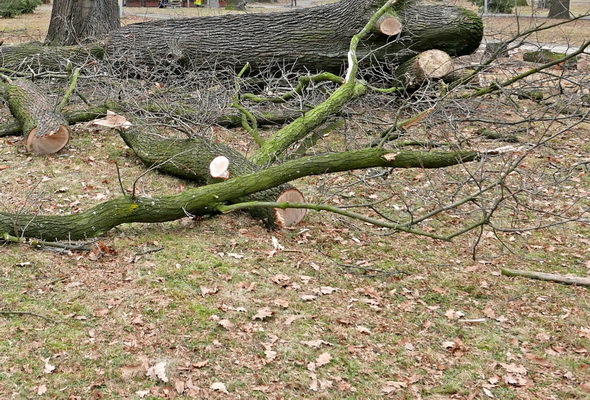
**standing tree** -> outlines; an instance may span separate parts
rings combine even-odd
[[[569,8],[570,10],[570,0],[552,0],[551,5],[549,11],[548,18],[565,19],[571,19]]]
[[[47,36],[45,40],[47,44],[54,45],[73,45],[98,39],[103,37],[110,32],[120,27],[120,19],[119,15],[118,4],[116,0],[55,0],[52,11],[51,20]]]

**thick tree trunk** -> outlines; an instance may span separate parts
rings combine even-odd
[[[339,72],[346,59],[351,38],[362,28],[369,18],[384,1],[380,0],[343,0],[338,3],[280,13],[240,14],[180,20],[161,20],[125,26],[108,37],[107,52],[111,57],[138,65],[154,65],[166,60],[184,65],[222,65],[232,67],[242,67],[248,61],[254,69],[273,63],[294,64],[308,69]],[[481,19],[472,12],[457,7],[442,5],[408,5],[402,2],[396,11],[403,28],[396,40],[386,34],[373,34],[359,46],[357,54],[360,59],[372,52],[374,57],[367,57],[365,63],[369,63],[373,60],[390,61],[394,64],[419,52],[431,49],[440,49],[452,55],[462,55],[472,53],[479,45],[483,31]],[[240,33],[235,39],[230,36]]]
[[[29,152],[40,154],[48,154],[58,152],[68,143],[70,136],[67,119],[59,112],[54,111],[54,107],[46,96],[35,84],[28,80],[18,79],[6,84],[6,92],[5,97],[12,113],[19,122],[22,132],[26,139],[26,147]]]
[[[219,156],[225,156],[229,161],[229,178],[248,174],[261,170],[256,165],[250,162],[240,153],[226,145],[199,137],[188,139],[167,138],[152,134],[131,129],[119,131],[121,136],[125,142],[148,167],[154,167],[161,172],[177,177],[194,181],[203,186],[220,182],[210,174],[210,166],[212,161]],[[301,221],[305,213],[300,210],[278,210],[267,208],[254,208],[247,211],[254,217],[261,220],[269,227],[274,228],[293,225]],[[288,184],[283,184],[276,187],[231,200],[230,203],[252,201],[284,201],[285,196],[289,196],[291,201],[304,202],[304,197],[299,191]]]
[[[383,148],[373,148],[354,151],[306,157],[250,174],[236,177],[220,183],[187,190],[182,193],[154,198],[143,198],[121,197],[104,202],[93,207],[82,213],[69,215],[27,215],[0,213],[0,232],[19,237],[33,237],[52,241],[61,240],[78,240],[96,236],[124,223],[143,222],[150,223],[170,221],[186,217],[187,213],[194,215],[204,215],[215,213],[219,205],[250,194],[275,187],[301,177],[356,169],[376,167],[403,168],[441,168],[478,159],[478,154],[472,151],[452,152],[391,151]]]
[[[98,58],[108,54],[110,60],[125,68],[134,69],[134,73],[168,73],[177,67],[213,69],[223,67],[240,68],[248,61],[254,69],[272,65],[292,64],[305,69],[339,72],[346,61],[350,40],[364,25],[370,17],[385,0],[343,0],[339,3],[278,13],[250,13],[177,20],[162,20],[129,25],[113,32],[106,37],[105,45],[96,43],[90,47],[43,49],[33,46],[0,46],[0,66],[23,71],[28,68],[58,70],[65,59],[82,64],[89,54]],[[421,52],[432,49],[439,49],[453,56],[469,54],[477,49],[483,34],[482,21],[476,14],[458,7],[443,5],[416,5],[401,1],[380,25],[382,28],[362,42],[358,49],[358,58],[363,60],[362,69],[373,63],[396,65]],[[60,35],[56,33],[48,35],[48,41],[54,43]],[[395,20],[401,24],[401,32],[395,36],[396,28]],[[60,0],[66,2],[75,0]]]
[[[54,46],[73,45],[97,40],[101,39],[114,30],[120,28],[120,22],[118,4],[118,0],[55,0],[53,5],[50,25],[46,39],[46,43]]]
[[[571,17],[569,9],[570,9],[570,0],[551,0],[551,5],[549,11],[548,18],[565,19],[570,19]]]

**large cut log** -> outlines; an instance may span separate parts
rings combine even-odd
[[[0,46],[0,66],[19,70],[60,69],[60,62],[67,59],[77,63],[84,62],[90,54],[101,59],[103,55],[129,73],[166,73],[180,66],[211,69],[223,67],[240,68],[248,61],[253,70],[270,65],[293,65],[311,70],[340,72],[347,59],[350,40],[367,22],[372,15],[386,0],[343,0],[337,3],[277,13],[251,13],[172,20],[160,20],[128,25],[111,33],[104,42],[84,47],[40,48],[36,46]],[[474,13],[456,6],[415,4],[411,1],[399,1],[389,15],[379,22],[377,31],[361,42],[357,51],[363,69],[373,63],[397,65],[420,52],[438,48],[452,56],[469,54],[477,49],[484,33],[481,18]]]
[[[394,84],[406,88],[415,88],[428,81],[440,79],[449,74],[453,69],[453,63],[451,57],[446,53],[440,50],[429,50],[419,54],[403,63],[394,71]]]
[[[0,213],[0,233],[18,237],[33,237],[52,241],[61,240],[78,240],[99,235],[121,224],[137,222],[152,223],[170,221],[186,217],[187,213],[194,215],[206,215],[216,211],[218,206],[233,200],[259,191],[266,190],[305,176],[373,167],[406,168],[441,168],[478,159],[478,153],[471,151],[446,152],[442,151],[393,151],[383,148],[373,148],[360,150],[306,157],[288,162],[260,171],[226,180],[216,184],[190,189],[178,194],[154,198],[120,197],[99,204],[81,213],[68,215],[32,215]]]
[[[41,91],[38,86],[28,80],[22,79],[16,79],[5,84],[5,97],[11,112],[19,122],[22,128],[22,132],[26,139],[25,143],[28,151],[37,154],[46,154],[55,153],[65,147],[70,138],[70,133],[67,120],[61,113],[54,111],[54,107],[49,100],[46,94]]]
[[[174,176],[194,181],[199,184],[206,185],[217,183],[222,179],[231,178],[259,171],[259,167],[247,160],[241,153],[226,145],[196,136],[190,139],[168,138],[135,129],[119,130],[121,136],[125,142],[148,167],[153,167],[162,172]],[[305,210],[297,209],[284,209],[254,208],[247,211],[254,217],[263,221],[267,226],[272,228],[292,226],[301,221],[305,215]],[[275,187],[231,200],[231,203],[250,201],[276,201],[305,202],[304,197],[300,191],[288,184],[282,184]],[[222,170],[218,169],[224,164],[215,164],[214,161],[226,161],[228,166]]]
[[[238,14],[179,20],[161,20],[129,25],[113,33],[107,40],[107,53],[109,57],[138,65],[150,66],[166,60],[183,65],[196,65],[240,67],[248,61],[252,68],[260,68],[273,63],[295,65],[312,70],[340,72],[347,57],[351,37],[361,30],[374,12],[383,4],[385,0],[343,0],[337,3],[280,13]],[[396,19],[402,29],[399,35],[392,16],[380,21],[383,32],[372,35],[361,43],[357,50],[358,58],[365,60],[361,67],[375,61],[395,64],[420,52],[431,49],[440,49],[453,56],[469,54],[477,49],[482,38],[483,28],[481,20],[476,14],[458,7],[442,5],[424,5],[401,1],[393,6],[397,15]],[[240,33],[236,38],[231,38],[231,33]]]

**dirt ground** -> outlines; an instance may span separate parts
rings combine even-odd
[[[516,188],[522,178],[524,196],[534,191],[523,183],[529,177],[537,185],[539,201],[527,209],[514,208],[503,214],[502,226],[509,228],[514,221],[544,224],[565,216],[578,216],[578,223],[558,224],[539,230],[472,233],[446,242],[386,230],[329,214],[311,213],[294,230],[268,231],[258,222],[241,213],[163,223],[122,225],[101,236],[89,252],[37,247],[33,244],[0,244],[0,398],[111,399],[209,398],[214,399],[515,399],[532,400],[587,399],[590,395],[590,298],[588,288],[503,276],[502,267],[590,277],[590,157],[590,122],[579,114],[589,107],[572,101],[559,108],[558,100],[581,97],[573,83],[589,79],[586,70],[565,71],[558,65],[545,75],[532,77],[526,85],[541,85],[552,102],[542,104],[527,98],[526,86],[508,96],[494,95],[466,104],[451,99],[441,112],[448,125],[420,124],[412,131],[422,140],[492,148],[519,145],[505,140],[514,134],[523,145],[562,132],[553,140],[533,153],[512,176]],[[24,152],[19,137],[0,137],[0,212],[74,214],[129,190],[146,169],[114,131],[79,123],[67,148],[59,154],[38,158]],[[426,207],[439,197],[453,192],[464,175],[478,175],[484,167],[466,164],[444,170],[369,171],[301,179],[294,183],[311,200],[340,206],[382,201],[392,213],[405,209],[396,192]],[[1,22],[0,39],[8,43],[42,39],[48,23],[49,7],[43,5],[35,14]],[[193,184],[152,172],[139,179],[138,190],[143,197],[186,191]],[[477,84],[500,81],[531,67],[514,59],[502,59]],[[371,108],[347,110],[358,117],[346,133],[366,138],[368,132],[358,132],[366,116],[385,115],[392,110],[375,102]],[[467,214],[458,211],[433,220],[426,228],[434,230],[460,226]],[[246,150],[247,133],[216,128],[213,133]],[[564,28],[561,36],[546,36],[542,40],[576,41],[588,27],[585,20],[578,28]],[[484,168],[493,175],[506,166],[510,157],[500,155]],[[487,32],[497,32],[507,19],[487,19]],[[337,132],[324,140],[334,145],[349,138]],[[0,103],[0,123],[10,119],[5,103]],[[501,134],[501,139],[480,139],[486,130]],[[545,219],[537,220],[537,208],[545,211]],[[58,88],[63,82],[47,82],[47,87]],[[536,122],[517,123],[523,116]],[[476,63],[480,54],[463,62]]]

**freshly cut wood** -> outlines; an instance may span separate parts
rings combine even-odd
[[[393,72],[396,80],[396,84],[406,88],[415,88],[430,80],[440,79],[449,74],[453,69],[453,63],[451,57],[443,51],[439,50],[429,50],[419,54],[402,64]]]
[[[306,209],[287,208],[285,209],[275,209],[276,218],[280,225],[287,227],[295,225],[303,220],[307,211]],[[283,192],[277,197],[276,202],[302,203],[306,201],[303,195],[299,190],[292,188],[293,189],[288,189]]]
[[[44,93],[31,81],[24,79],[18,79],[8,82],[5,97],[11,112],[21,125],[21,130],[26,139],[26,147],[28,151],[37,154],[45,154],[56,153],[66,146],[70,138],[70,133],[67,120],[61,113],[54,111],[54,107]]]
[[[230,178],[229,167],[230,163],[228,159],[224,156],[218,156],[212,160],[209,166],[210,171],[210,175],[214,178],[222,179],[224,180]]]
[[[240,153],[229,146],[197,136],[189,139],[165,137],[135,128],[119,132],[125,142],[147,166],[153,167],[162,172],[177,177],[194,181],[199,184],[209,185],[220,182],[219,171],[224,170],[233,178],[259,171],[261,169],[249,161]],[[280,200],[285,193],[290,193],[289,198],[299,202],[304,201],[303,196],[299,191],[289,184],[282,184],[275,187],[238,198],[232,199],[230,203],[250,201],[286,201]],[[261,220],[269,227],[273,228],[290,226],[298,222],[302,219],[292,216],[290,211],[287,216],[281,215],[282,221],[277,218],[278,214],[275,210],[267,208],[254,208],[247,211],[255,218]],[[210,169],[213,163],[214,171]],[[227,162],[227,166],[222,165]],[[294,195],[299,192],[299,196]]]
[[[532,271],[514,269],[502,268],[501,270],[502,274],[507,276],[514,277],[525,277],[538,280],[550,281],[569,285],[590,286],[590,278],[586,277],[576,277]]]
[[[392,16],[384,16],[379,19],[376,25],[379,32],[385,35],[390,36],[394,36],[399,34],[402,30],[402,23],[399,18]]]

